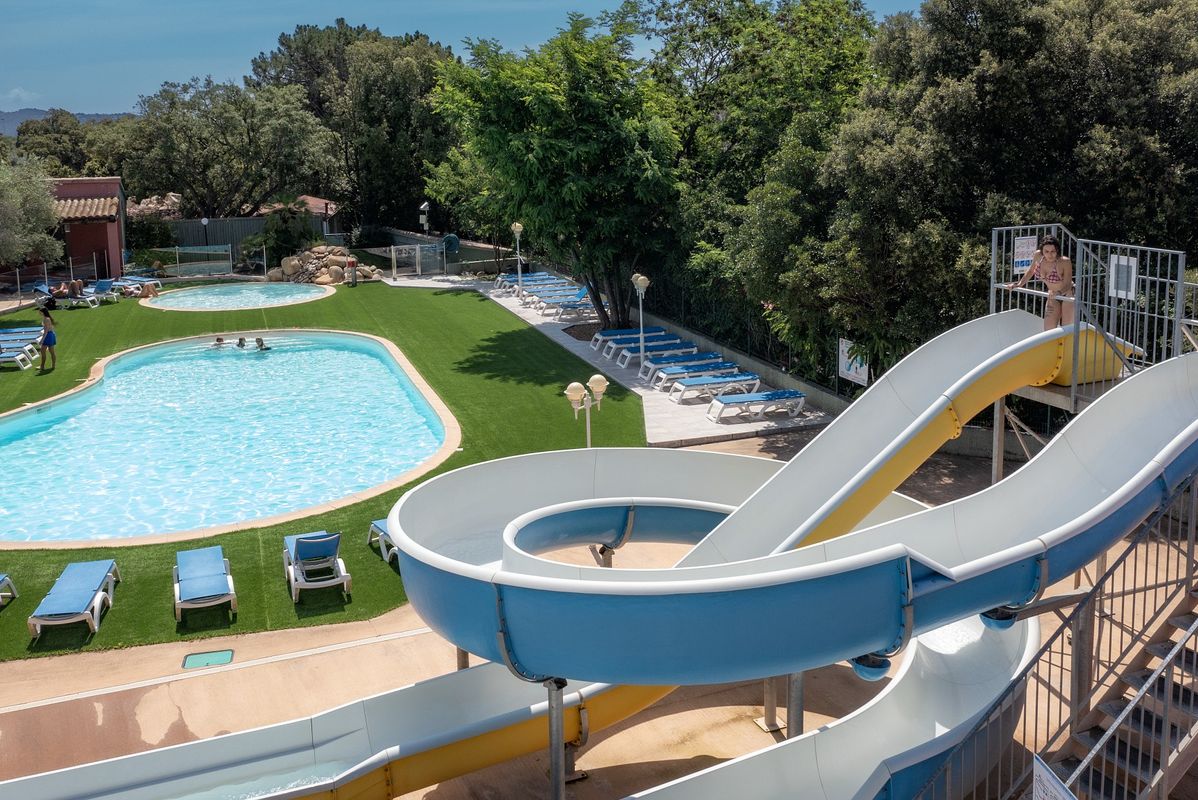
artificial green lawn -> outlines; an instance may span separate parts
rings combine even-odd
[[[200,540],[167,545],[99,546],[83,550],[0,550],[0,571],[12,575],[22,595],[0,610],[0,660],[337,622],[371,618],[405,602],[401,579],[364,541],[370,521],[384,517],[406,487],[351,506],[284,525],[249,529]],[[340,288],[330,298],[291,307],[233,312],[172,312],[145,308],[133,301],[54,312],[59,339],[57,369],[46,373],[0,367],[0,412],[49,397],[76,386],[97,359],[137,345],[184,336],[291,327],[327,328],[376,334],[396,343],[456,416],[463,432],[462,449],[431,474],[473,463],[520,453],[582,446],[585,433],[561,393],[567,382],[586,379],[594,370],[496,304],[473,292],[392,288],[372,283]],[[38,642],[31,644],[25,622],[67,562],[114,557],[123,576],[98,634],[89,640],[84,623],[47,627]],[[174,621],[171,573],[175,551],[214,543],[222,545],[231,565],[239,602],[238,618],[230,623],[225,607],[186,611],[182,625]],[[341,553],[353,578],[353,597],[346,603],[337,589],[305,591],[298,605],[292,604],[282,569],[282,536],[320,529],[343,532]],[[615,383],[593,421],[595,443],[604,446],[644,446],[643,411],[638,397]],[[70,502],[70,480],[89,480],[84,476],[64,476],[48,486],[24,481],[25,492],[41,492],[48,517],[58,502]],[[0,328],[39,324],[36,311],[0,316]]]

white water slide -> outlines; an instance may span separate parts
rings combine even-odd
[[[595,450],[536,454],[472,466],[435,478],[405,496],[388,521],[402,545],[405,582],[414,605],[449,640],[533,677],[568,677],[566,738],[576,736],[584,704],[594,731],[668,691],[652,684],[715,682],[780,674],[891,649],[913,636],[891,685],[865,707],[831,726],[656,790],[660,797],[760,796],[873,797],[881,787],[916,781],[927,761],[956,742],[1035,650],[1038,637],[1030,624],[996,632],[980,626],[976,613],[1023,602],[1134,527],[1198,466],[1198,361],[1192,356],[1167,362],[1128,380],[1095,403],[1026,467],[995,487],[955,503],[923,511],[890,492],[942,434],[1015,385],[1052,379],[1070,332],[1038,333],[1039,320],[1017,311],[972,322],[935,339],[892,370],[789,464],[687,451]],[[309,719],[0,784],[0,797],[67,798],[217,797],[236,784],[255,797],[380,797],[413,789],[546,745],[544,690],[490,664],[368,699]],[[539,557],[538,552],[581,542],[617,545],[636,538],[700,542],[675,570],[633,570],[569,566]],[[615,688],[576,679],[634,684]]]

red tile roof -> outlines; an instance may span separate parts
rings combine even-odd
[[[60,198],[55,200],[55,209],[60,219],[64,222],[81,222],[114,221],[119,211],[119,198],[115,196],[109,197],[75,198]]]

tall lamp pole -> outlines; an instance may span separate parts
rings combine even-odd
[[[649,278],[641,274],[637,273],[632,276],[632,282],[638,297],[638,315],[640,346],[640,357],[638,363],[643,365],[646,357],[645,350],[645,341],[643,311],[643,299],[646,291],[650,284]]]
[[[516,246],[518,282],[517,297],[522,297],[522,262],[520,254],[520,240],[523,229],[523,225],[517,221],[512,223],[511,230],[515,236]]]
[[[592,447],[591,431],[591,419],[590,414],[592,406],[601,407],[601,401],[609,385],[608,381],[603,375],[595,374],[588,381],[586,386],[578,382],[573,382],[566,387],[565,394],[570,401],[577,419],[579,410],[585,410],[586,434],[586,448]]]

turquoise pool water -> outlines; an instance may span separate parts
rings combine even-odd
[[[251,309],[292,304],[318,299],[326,295],[323,287],[310,284],[270,283],[232,283],[169,291],[147,302],[157,308],[174,310],[209,311]]]
[[[439,449],[446,434],[439,418],[384,347],[363,336],[315,333],[268,335],[269,352],[211,347],[207,341],[159,345],[122,356],[109,364],[103,380],[74,396],[0,420],[0,456],[5,484],[0,492],[0,541],[94,540],[180,531],[251,520],[316,506],[383,483],[419,465]]]

